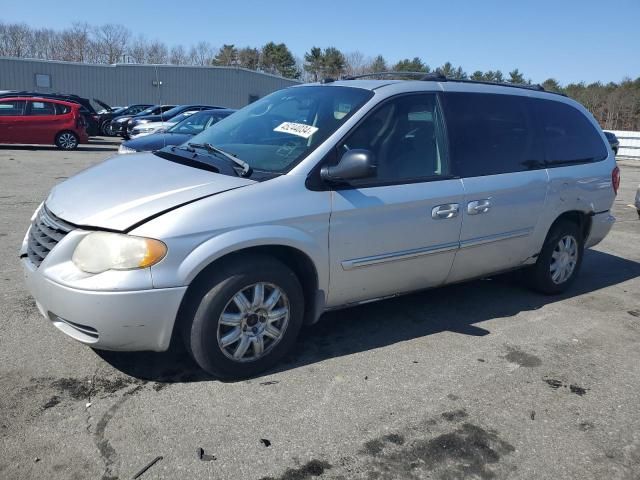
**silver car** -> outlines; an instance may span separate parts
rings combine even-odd
[[[291,348],[302,326],[314,323],[328,310],[522,268],[535,289],[548,295],[563,292],[576,278],[585,250],[605,238],[615,220],[610,211],[620,179],[614,156],[595,120],[581,105],[563,96],[534,89],[432,78],[421,81],[349,80],[297,86],[273,93],[233,114],[181,146],[168,147],[157,152],[116,156],[57,185],[34,215],[20,252],[27,285],[43,315],[61,331],[94,349],[165,351],[174,337],[181,336],[199,366],[219,377],[246,377],[272,366]]]

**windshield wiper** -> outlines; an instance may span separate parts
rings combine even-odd
[[[209,143],[187,143],[187,146],[192,148],[198,148],[203,149],[210,153],[216,153],[226,158],[231,161],[236,165],[242,168],[241,177],[249,177],[253,172],[252,167],[246,162],[229,153],[228,153]]]

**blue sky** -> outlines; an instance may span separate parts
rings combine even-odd
[[[126,25],[134,34],[165,41],[168,45],[183,43],[186,47],[203,39],[218,47],[228,42],[240,46],[259,46],[269,41],[285,42],[296,56],[301,56],[312,46],[335,46],[344,51],[358,50],[368,55],[382,54],[392,63],[401,58],[419,56],[433,68],[447,61],[463,66],[466,71],[500,69],[505,73],[516,67],[536,83],[552,76],[564,84],[575,81],[618,81],[627,76],[640,77],[640,0],[537,0],[520,2],[516,0],[413,0],[395,1],[327,0],[215,1],[113,0],[109,2],[66,0],[61,3],[48,0],[31,0],[27,3],[2,0],[0,22],[24,22],[37,27],[63,28],[78,20],[96,24],[113,22]]]

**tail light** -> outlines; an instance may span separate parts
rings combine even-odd
[[[616,166],[612,171],[611,177],[612,179],[612,186],[615,194],[617,195],[617,193],[619,189],[621,177],[619,168]]]
[[[76,123],[77,127],[85,127],[87,126],[87,122],[83,115],[78,115]]]

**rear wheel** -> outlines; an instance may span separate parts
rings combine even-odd
[[[65,150],[72,150],[77,148],[79,143],[79,137],[74,133],[69,131],[65,131],[60,133],[56,136],[55,143],[58,148]]]
[[[255,375],[273,366],[293,345],[301,328],[304,308],[304,300],[301,286],[295,274],[282,263],[269,257],[253,255],[232,260],[218,269],[209,277],[201,278],[190,293],[182,322],[182,334],[188,349],[199,366],[209,373],[222,378],[240,378]]]
[[[580,269],[584,248],[582,234],[580,228],[573,221],[561,220],[554,225],[548,235],[542,250],[535,265],[530,268],[530,283],[535,290],[547,294],[558,294],[563,292],[573,283]]]
[[[103,135],[108,136],[115,136],[115,131],[113,127],[112,126],[110,121],[106,121],[102,123],[101,127],[101,131]]]

